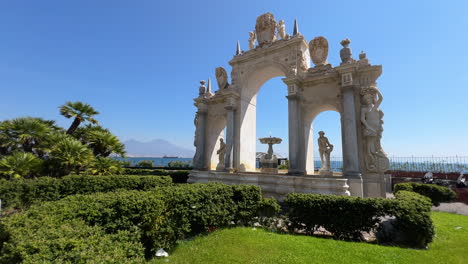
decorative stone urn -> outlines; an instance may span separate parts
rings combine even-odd
[[[278,144],[282,142],[282,138],[273,137],[269,136],[271,137],[259,138],[259,141],[263,144],[268,144],[268,150],[267,154],[262,157],[261,156],[260,162],[261,172],[268,173],[273,173],[277,174],[278,172],[278,161],[276,155],[273,154],[273,144]]]

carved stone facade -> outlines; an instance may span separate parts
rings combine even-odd
[[[284,22],[277,25],[273,15],[266,13],[258,17],[255,29],[249,41],[250,50],[234,56],[229,63],[231,67],[231,85],[226,70],[221,67],[216,68],[216,76],[219,89],[213,96],[200,96],[194,100],[197,109],[195,145],[197,149],[194,161],[195,170],[191,175],[190,182],[204,181],[221,177],[224,181],[226,173],[242,182],[245,173],[255,172],[256,144],[256,106],[257,95],[262,85],[273,77],[284,76],[285,92],[288,103],[289,159],[289,181],[284,186],[292,186],[294,179],[312,178],[317,186],[310,189],[315,191],[321,184],[331,186],[330,183],[338,179],[330,174],[315,177],[313,165],[313,145],[312,120],[323,111],[336,111],[341,115],[343,170],[343,174],[339,179],[346,182],[345,186],[338,190],[333,188],[323,193],[342,194],[350,194],[356,196],[384,196],[384,172],[389,164],[381,144],[383,125],[383,112],[379,109],[383,98],[377,88],[376,81],[381,73],[381,66],[372,66],[365,55],[359,55],[360,60],[353,60],[348,40],[342,41],[343,49],[339,52],[342,62],[339,66],[334,67],[327,62],[329,47],[328,41],[323,37],[316,37],[309,44],[299,32],[290,36],[283,32]],[[218,151],[222,147],[224,154],[224,166],[218,166],[221,162]],[[220,144],[221,137],[226,140],[224,147]],[[223,170],[222,178],[217,170]],[[256,35],[258,46],[254,47]],[[311,68],[311,57],[315,65]],[[272,178],[285,177],[276,175]],[[260,181],[259,175],[254,178]]]

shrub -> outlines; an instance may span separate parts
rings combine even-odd
[[[134,166],[139,167],[144,167],[142,168],[149,167],[153,167],[154,165],[153,161],[151,160],[143,160],[141,161],[140,161]]]
[[[167,167],[173,168],[190,169],[192,168],[191,162],[187,161],[182,161],[178,160],[176,161],[172,161],[168,162]]]
[[[151,230],[159,218],[163,209],[162,202],[149,193],[130,191],[104,194],[82,195],[73,196],[62,200],[33,206],[26,212],[2,219],[0,231],[0,263],[55,263],[59,262],[78,263],[143,263],[144,248],[142,242],[146,242],[148,235],[147,230]]]
[[[150,175],[157,176],[162,175],[166,176],[166,175],[171,177],[173,181],[173,183],[187,183],[189,172],[190,171],[184,170],[172,170],[154,169],[156,170],[150,169],[143,169],[125,168],[123,172],[123,174],[130,175]]]
[[[291,224],[289,229],[304,231],[310,235],[320,227],[332,233],[335,238],[357,240],[361,239],[361,233],[379,229],[380,234],[378,236],[379,242],[414,247],[424,247],[431,242],[434,235],[434,230],[430,216],[431,205],[428,198],[412,192],[401,191],[396,194],[396,199],[366,198],[313,194],[303,194],[293,193],[288,195],[285,202],[289,209],[287,215]],[[391,223],[393,230],[387,233],[381,231],[380,219],[385,216],[395,217]]]
[[[258,216],[263,217],[273,217],[277,215],[280,211],[281,208],[276,199],[270,198],[263,198],[258,205],[257,212]]]
[[[260,189],[256,187],[230,186],[217,183],[204,184],[182,185],[154,189],[150,191],[120,191],[109,193],[98,193],[87,195],[75,195],[56,201],[33,205],[28,211],[0,219],[0,263],[33,263],[56,262],[82,263],[86,262],[99,263],[140,263],[145,252],[147,257],[153,256],[155,251],[160,247],[168,249],[178,240],[203,232],[208,232],[234,221],[239,209],[247,215],[256,215],[252,212],[260,206],[252,204],[260,195]],[[275,204],[271,200],[265,204]]]
[[[456,193],[452,190],[446,187],[436,185],[432,184],[428,184],[409,182],[411,183],[400,183],[395,185],[394,190],[395,195],[398,191],[406,191],[415,192],[429,198],[434,206],[439,206],[441,202],[450,202],[456,198]]]
[[[0,182],[0,197],[4,207],[8,207],[23,208],[28,207],[31,203],[41,201],[52,201],[60,199],[72,194],[87,194],[97,192],[107,192],[119,189],[136,190],[148,190],[160,186],[167,186],[172,184],[170,178],[160,176],[156,177],[146,176],[98,176],[76,175],[65,176],[61,179],[46,177],[42,177],[37,179],[25,180],[4,181]]]
[[[378,217],[385,215],[383,210],[385,199],[377,198],[372,199],[346,196],[312,194],[292,193],[287,196],[285,202],[289,208],[287,216],[291,222],[291,229],[304,230],[306,233],[311,234],[321,227],[332,233],[335,238],[344,239],[361,240],[361,232],[368,232],[375,229],[379,221]]]
[[[430,216],[431,208],[431,204],[430,199],[426,197],[413,192],[403,191],[396,192],[396,199],[392,200],[391,206],[387,208],[387,214],[395,216],[395,220],[390,222],[392,226],[393,231],[384,233],[380,232],[378,234],[379,243],[384,243],[400,245],[418,248],[424,248],[432,241],[434,234],[434,227]]]

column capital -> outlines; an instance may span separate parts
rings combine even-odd
[[[289,95],[288,95],[285,97],[289,100],[300,100],[301,98],[302,97],[298,94],[291,94]]]

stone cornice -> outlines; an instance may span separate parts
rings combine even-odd
[[[240,55],[235,56],[229,63],[232,66],[244,62],[258,59],[259,57],[266,56],[272,53],[276,53],[283,49],[287,49],[293,46],[302,46],[308,50],[308,45],[306,41],[302,35],[300,35],[287,40],[278,40],[274,42],[268,47],[256,48],[252,50],[246,51]]]

